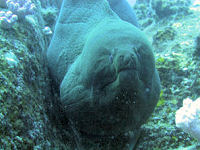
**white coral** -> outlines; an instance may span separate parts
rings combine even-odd
[[[183,130],[191,135],[195,138],[200,142],[200,99],[199,97],[196,101],[192,101],[192,100],[188,98],[183,100],[183,107],[180,108],[176,113],[176,126],[183,129]]]

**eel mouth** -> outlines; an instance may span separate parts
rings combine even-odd
[[[138,70],[134,68],[130,68],[126,67],[127,68],[122,68],[117,71],[117,74],[114,79],[113,77],[113,81],[112,79],[110,82],[108,82],[101,87],[102,90],[114,83],[117,79],[120,74],[120,73],[129,72],[134,72],[132,71],[137,72],[138,72]]]
[[[93,92],[91,93],[95,92],[96,94],[100,92],[101,93],[107,91],[111,86],[112,88],[114,83],[115,85],[115,81],[116,83],[118,79],[120,74],[123,73],[127,74],[127,76],[131,74],[129,73],[125,73],[128,72],[137,72],[139,71],[135,68],[131,67],[124,67],[120,68],[116,68],[116,70],[115,74],[112,79],[111,79],[105,83],[101,85],[97,88],[92,87],[95,85],[91,85],[90,87],[91,87],[90,93]],[[69,100],[65,103],[64,104],[67,108],[69,110],[74,112],[75,111],[83,105],[87,104],[86,100],[85,102],[86,97],[89,97],[83,94],[82,95],[82,96],[75,99]]]
[[[118,75],[120,72],[131,71],[138,71],[136,70],[138,69],[134,68],[124,67],[126,68],[121,68],[117,71]]]

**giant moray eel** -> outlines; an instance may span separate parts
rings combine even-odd
[[[142,32],[137,28],[137,24],[127,21],[123,21],[114,11],[113,4],[112,9],[106,0],[64,0],[61,9],[59,17],[55,28],[55,32],[51,41],[47,54],[48,63],[52,77],[60,87],[60,100],[66,116],[73,121],[76,128],[81,134],[93,135],[101,137],[113,137],[121,135],[128,135],[125,133],[132,133],[131,141],[128,149],[132,149],[137,139],[140,126],[146,121],[153,111],[159,97],[160,89],[160,82],[158,74],[155,68],[155,64],[154,57],[151,46]]]

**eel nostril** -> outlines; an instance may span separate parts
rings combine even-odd
[[[135,55],[134,54],[130,54],[129,57],[129,63],[128,64],[130,68],[132,68],[136,69],[137,67],[137,65],[135,64],[137,64]]]
[[[112,53],[109,57],[109,60],[110,64],[113,64],[113,57]]]
[[[118,57],[118,61],[120,65],[123,65],[124,63],[124,57],[125,56],[121,55]]]
[[[133,55],[132,53],[130,57],[132,61],[135,59],[134,53]]]
[[[119,57],[120,61],[123,61],[124,57],[125,56],[121,55]]]
[[[130,56],[128,55],[126,55],[124,59],[124,63],[125,65],[129,65],[131,60],[130,61]]]

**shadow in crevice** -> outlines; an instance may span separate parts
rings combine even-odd
[[[60,143],[61,143],[71,149],[75,149],[77,146],[75,139],[74,134],[70,125],[69,119],[66,117],[65,112],[60,101],[59,92],[59,87],[53,80],[50,80],[50,87],[49,90],[50,92],[45,103],[46,107],[46,113],[50,122],[52,129],[49,129],[53,136],[53,138],[57,138],[55,139]],[[51,76],[49,74],[50,79],[51,79]]]

